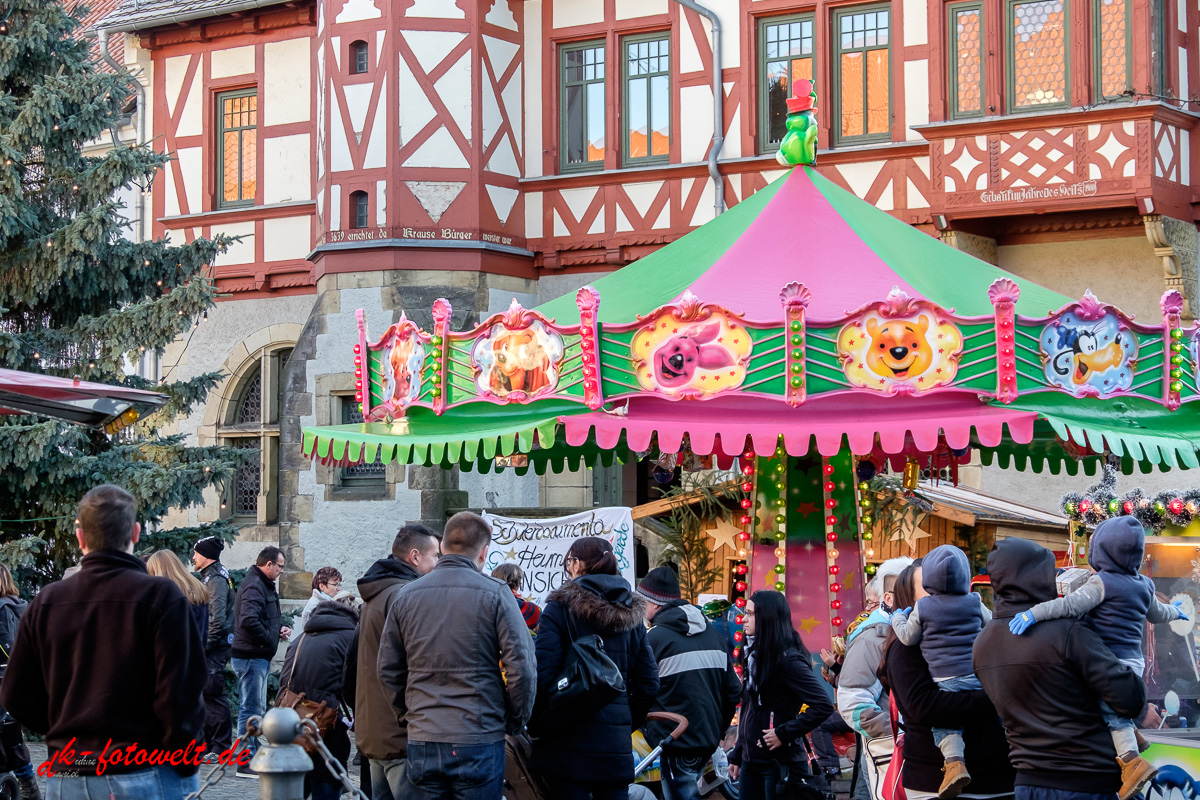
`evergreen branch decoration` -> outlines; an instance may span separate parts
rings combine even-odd
[[[1069,492],[1062,496],[1062,510],[1072,520],[1091,529],[1106,519],[1121,516],[1131,516],[1139,520],[1148,533],[1161,534],[1168,526],[1183,528],[1191,524],[1200,514],[1200,488],[1162,491],[1150,497],[1142,488],[1135,488],[1120,496],[1116,492],[1117,471],[1115,466],[1106,463],[1100,481],[1083,492]]]
[[[173,375],[159,384],[126,374],[127,361],[181,344],[217,298],[211,265],[232,241],[225,237],[192,241],[136,240],[128,210],[117,201],[121,189],[145,192],[173,156],[145,144],[125,145],[114,139],[111,150],[87,156],[82,149],[120,126],[132,79],[128,72],[97,69],[88,41],[80,35],[80,10],[53,0],[9,0],[1,13],[4,29],[0,36],[0,367],[160,391],[170,398],[164,407],[116,436],[32,417],[10,416],[0,419],[0,561],[16,568],[23,591],[53,579],[78,558],[73,522],[79,498],[98,483],[113,482],[133,493],[146,531],[138,549],[168,547],[186,555],[200,535],[232,538],[237,531],[227,520],[199,524],[187,510],[220,495],[249,455],[224,447],[195,447],[182,436],[162,435],[176,420],[204,402],[223,376],[216,373]]]
[[[663,521],[668,531],[660,535],[664,544],[663,561],[673,561],[678,565],[681,594],[685,600],[694,601],[700,594],[710,591],[725,571],[723,565],[718,565],[709,544],[709,527],[713,521],[722,520],[732,523],[740,490],[737,481],[724,481],[715,472],[695,473],[696,480],[664,489],[661,494],[671,502],[669,515]]]

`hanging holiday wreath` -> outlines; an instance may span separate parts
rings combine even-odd
[[[1139,520],[1148,531],[1159,535],[1167,526],[1186,527],[1200,514],[1200,488],[1162,491],[1152,497],[1139,487],[1119,496],[1116,492],[1117,470],[1113,465],[1105,465],[1100,481],[1082,493],[1072,492],[1062,496],[1062,509],[1074,521],[1092,527],[1109,518],[1121,516],[1132,516]]]

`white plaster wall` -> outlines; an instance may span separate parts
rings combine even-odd
[[[267,43],[264,47],[264,121],[266,125],[303,122],[309,119],[311,93],[310,86],[310,67],[311,40],[307,38],[298,38],[279,42]]]
[[[253,73],[255,69],[255,46],[240,47],[213,51],[210,55],[211,78],[219,78],[236,76]]]
[[[711,143],[713,134],[713,97],[711,87],[707,85],[700,86],[688,86],[680,88],[680,122],[679,126],[682,163],[697,162],[704,160],[707,147]]]
[[[213,235],[224,234],[233,237],[243,237],[238,241],[233,242],[226,252],[215,260],[216,265],[241,264],[253,263],[255,259],[255,247],[254,236],[255,226],[254,222],[240,222],[211,227]]]
[[[553,26],[559,28],[603,22],[604,16],[604,0],[571,0],[567,2],[560,0],[554,3],[553,12]]]
[[[268,204],[312,199],[313,192],[311,172],[310,135],[303,133],[286,136],[266,138],[263,143],[263,170],[262,174],[264,203]]]
[[[524,54],[525,98],[523,114],[525,138],[524,150],[529,156],[525,161],[525,177],[538,177],[542,175],[542,114],[546,105],[542,85],[542,0],[527,0],[523,4],[525,40]],[[527,226],[531,212],[527,205],[526,212]]]
[[[616,19],[621,20],[645,16],[656,15],[667,13],[670,0],[615,0],[615,13]]]
[[[306,257],[312,246],[311,223],[308,215],[265,220],[263,233],[264,243],[264,262],[302,259]]]
[[[913,130],[913,126],[926,125],[929,121],[929,72],[927,59],[904,61],[906,140],[924,141],[924,137],[917,131]],[[905,23],[906,38],[908,30],[908,19]]]
[[[1114,303],[1140,321],[1157,323],[1161,315],[1159,300],[1165,289],[1160,260],[1155,258],[1149,241],[1143,236],[1116,239],[1098,238],[1079,241],[1003,246],[998,248],[999,266],[1023,278],[1074,298],[1081,297],[1088,288],[1102,301]]]
[[[927,8],[926,0],[903,0],[903,23],[904,29],[903,40],[904,46],[917,46],[927,44],[928,40]]]

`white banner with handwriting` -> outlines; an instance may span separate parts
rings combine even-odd
[[[607,507],[562,517],[543,519],[519,519],[483,513],[483,517],[492,528],[492,540],[483,570],[489,574],[497,566],[506,562],[518,564],[525,573],[521,589],[523,597],[543,606],[547,596],[567,580],[563,562],[569,548],[576,539],[591,536],[603,538],[612,544],[621,574],[633,587],[634,583],[634,542],[631,509],[627,507]]]

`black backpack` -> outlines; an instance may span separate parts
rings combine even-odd
[[[537,726],[541,734],[560,728],[570,727],[581,717],[590,715],[604,707],[626,691],[625,680],[620,670],[605,651],[602,637],[592,634],[578,638],[573,623],[573,615],[568,612],[567,625],[571,643],[566,651],[561,669],[552,684]]]

